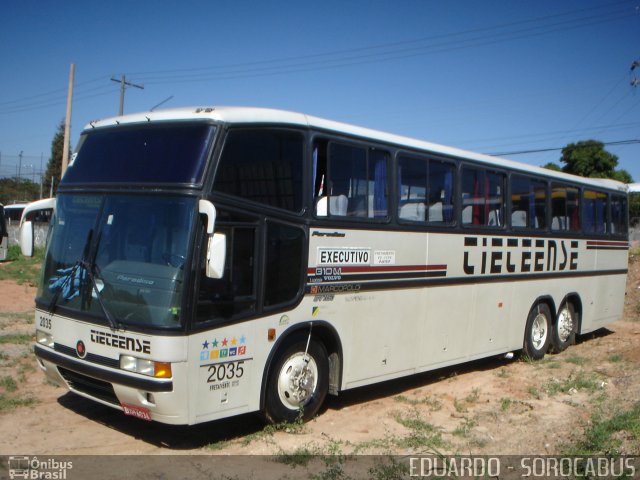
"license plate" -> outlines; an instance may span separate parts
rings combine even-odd
[[[138,418],[144,420],[149,421],[153,420],[151,418],[150,411],[148,408],[132,405],[122,403],[121,405],[123,409],[124,414]]]

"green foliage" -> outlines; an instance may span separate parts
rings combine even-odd
[[[53,192],[55,192],[60,181],[64,141],[64,119],[59,124],[51,145],[51,155],[48,161],[45,176],[43,180],[43,188],[44,196],[48,198],[51,188],[51,182],[53,176],[54,187]],[[69,152],[71,152],[71,148],[69,148]]]
[[[21,285],[25,283],[37,287],[40,281],[40,275],[41,265],[44,258],[44,249],[34,249],[34,256],[29,258],[22,256],[19,246],[14,246],[9,247],[7,261],[0,264],[0,280],[10,279],[15,281]]]
[[[6,376],[2,378],[0,378],[0,387],[4,388],[6,392],[14,392],[18,389],[17,384],[14,379],[10,376]]]
[[[629,410],[625,411],[618,411],[609,418],[604,418],[598,414],[594,415],[584,433],[584,438],[566,453],[572,454],[591,455],[597,454],[614,455],[636,453],[640,447],[640,401]]]
[[[3,412],[15,409],[15,408],[23,406],[30,406],[35,404],[36,400],[32,398],[18,398],[4,393],[0,393],[0,412]]]
[[[546,164],[542,167],[544,168],[555,171],[562,171],[562,167],[557,164],[553,162],[550,162]]]
[[[5,206],[13,203],[26,202],[30,202],[39,198],[40,188],[38,184],[34,183],[30,180],[23,178],[2,178],[0,181],[0,203],[4,204]]]
[[[411,417],[404,417],[400,415],[396,415],[395,420],[409,430],[409,434],[395,442],[400,447],[405,449],[409,448],[424,451],[434,452],[438,449],[448,447],[447,442],[443,439],[441,430],[437,427],[423,420],[416,410]]]
[[[640,193],[630,193],[629,196],[629,216],[632,226],[634,223],[633,218],[640,218]]]
[[[26,344],[30,343],[34,340],[34,336],[29,334],[12,334],[8,335],[0,335],[0,344]]]
[[[633,181],[629,173],[624,170],[616,170],[618,163],[618,157],[605,150],[603,143],[595,140],[587,140],[569,144],[563,148],[560,162],[564,164],[562,171],[576,175],[593,178],[611,178],[629,183]]]

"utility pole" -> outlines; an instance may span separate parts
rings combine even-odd
[[[68,93],[66,113],[65,121],[63,150],[61,166],[61,179],[64,174],[68,165],[70,136],[70,129],[72,109],[73,88],[75,65],[72,63],[70,67],[70,73],[68,89]]]
[[[124,100],[125,90],[126,86],[129,86],[141,89],[144,89],[144,86],[136,84],[126,81],[125,75],[123,74],[120,79],[114,78],[112,76],[111,81],[120,83],[120,95],[119,116],[122,116],[124,113]]]
[[[18,154],[19,160],[18,173],[17,178],[18,176],[18,180],[20,180],[21,174],[21,168],[23,153],[23,151],[20,151],[19,156]]]

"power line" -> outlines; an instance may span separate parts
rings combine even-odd
[[[283,64],[304,60],[306,64],[315,64],[318,58],[329,57],[327,61],[346,55],[350,55],[345,59],[356,58],[362,58],[361,52],[380,50],[391,50],[388,54],[399,50],[392,50],[394,48],[434,41],[440,39],[447,39],[453,37],[461,37],[473,34],[503,29],[525,24],[540,22],[597,10],[606,9],[624,4],[633,3],[634,0],[625,0],[615,3],[576,10],[567,11],[557,14],[538,17],[506,23],[492,25],[479,28],[450,33],[432,35],[420,38],[361,47],[309,54],[298,56],[284,57],[258,61],[187,69],[176,69],[145,72],[134,72],[135,76],[157,75],[161,78],[171,78],[168,74],[178,73],[180,77],[201,71],[202,75],[215,72],[228,73],[229,69],[235,73],[241,72],[252,71],[253,67],[258,67],[264,65],[274,65],[269,68],[281,68]],[[602,19],[602,14],[580,19],[574,18],[559,24],[552,24],[551,26],[588,19]],[[510,33],[516,33],[528,30],[545,27],[545,25],[540,25]],[[609,12],[609,14],[628,12],[627,16],[632,13],[625,9],[618,12]],[[465,41],[475,41],[478,37],[472,37]],[[385,52],[373,53],[373,55],[385,54]],[[358,54],[355,58],[352,54]]]
[[[551,148],[535,149],[506,152],[492,153],[487,153],[487,155],[496,156],[509,156],[525,154],[546,152],[555,151],[560,151],[566,147],[553,147]],[[606,142],[599,142],[605,145],[625,145],[640,144],[640,139],[629,139],[631,140],[626,140]]]
[[[488,45],[615,21],[626,18],[633,14],[626,6],[636,0],[624,0],[615,3],[575,10],[463,31],[429,36],[420,38],[361,47],[259,61],[188,69],[180,69],[133,73],[147,84],[184,83],[278,75],[338,68],[396,60]],[[14,113],[63,104],[66,99],[64,87],[48,92],[0,103],[0,114]],[[76,84],[76,99],[80,100],[110,94],[113,90],[103,91],[101,86],[85,89],[85,86],[104,80],[106,75]],[[97,90],[95,94],[87,94]]]

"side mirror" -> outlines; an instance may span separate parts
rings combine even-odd
[[[206,277],[214,279],[220,279],[223,277],[226,257],[226,234],[216,233],[209,236],[206,264]]]
[[[199,213],[207,216],[207,222],[206,231],[209,237],[208,242],[206,262],[206,269],[205,273],[208,278],[219,279],[223,278],[226,254],[226,234],[214,233],[215,223],[217,213],[214,205],[210,201],[200,198],[198,206]]]
[[[21,251],[23,256],[29,257],[33,256],[34,241],[34,237],[33,224],[31,221],[24,221],[20,227],[19,235]]]

